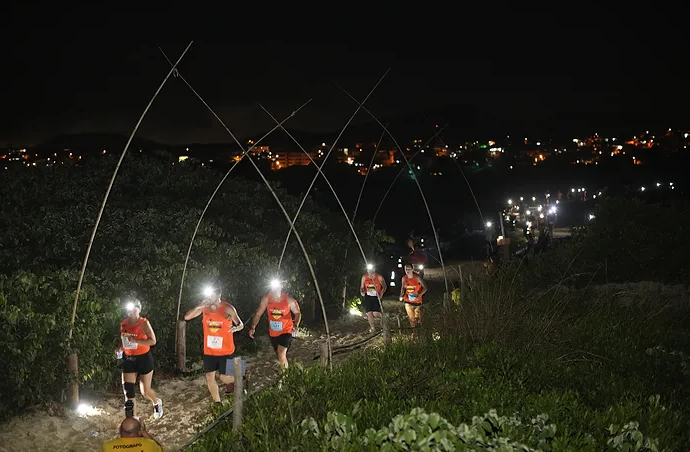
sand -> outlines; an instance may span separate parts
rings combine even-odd
[[[58,414],[51,410],[42,410],[14,418],[0,427],[0,452],[38,452],[42,451],[89,452],[98,451],[103,442],[117,436],[119,425],[124,418],[123,397],[119,395],[112,395],[92,403],[92,411],[82,415],[69,411]],[[160,420],[153,420],[151,403],[140,395],[137,387],[136,414],[143,421],[149,433],[160,442],[166,451],[175,451],[188,442],[210,417],[211,399],[206,386],[204,376],[196,373],[194,377],[165,379],[154,376],[154,388],[163,401],[164,415]],[[277,363],[267,338],[263,338],[259,352],[248,359],[247,367],[251,380],[250,391],[275,382]],[[349,315],[331,324],[333,346],[356,342],[369,335],[367,322],[364,318]],[[317,330],[309,336],[294,340],[289,355],[291,362],[301,362],[305,367],[318,363],[312,359],[319,353],[319,345],[325,342],[325,334]],[[334,356],[334,362],[345,359],[347,354]],[[200,369],[200,362],[191,364],[192,369]]]

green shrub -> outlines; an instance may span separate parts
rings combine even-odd
[[[63,271],[38,276],[30,273],[22,272],[9,276],[0,274],[0,335],[0,356],[4,357],[4,383],[0,391],[0,416],[7,414],[64,393],[67,387],[67,364],[69,327],[74,299],[74,287],[75,273]],[[84,392],[111,387],[116,366],[115,351],[119,306],[116,300],[102,299],[90,285],[84,285],[82,291],[72,345],[80,349],[79,358],[81,368],[80,381]]]
[[[12,392],[0,402],[0,417],[27,405],[64,392],[66,375],[66,340],[77,281],[94,222],[116,159],[105,157],[85,166],[0,173],[0,196],[3,214],[0,218],[0,300],[1,350],[14,374]],[[122,313],[121,306],[133,293],[143,301],[142,315],[150,320],[159,340],[153,351],[159,368],[172,368],[175,362],[174,345],[178,296],[184,260],[194,228],[209,197],[223,174],[183,163],[174,165],[134,154],[125,160],[115,183],[92,248],[79,303],[73,345],[78,351],[83,388],[106,389],[117,374],[117,363],[112,357]],[[262,296],[268,291],[268,281],[276,274],[279,257],[289,228],[278,206],[266,187],[243,179],[228,178],[202,221],[192,250],[182,295],[181,315],[200,301],[202,286],[217,277],[223,285],[223,296],[235,305],[244,322],[248,321]],[[341,260],[346,247],[353,244],[352,234],[341,214],[331,212],[307,200],[296,225],[309,254],[330,317],[340,315],[343,278],[331,278],[335,273],[357,282],[361,275],[362,259]],[[281,277],[288,281],[287,290],[301,302],[306,325],[319,325],[322,316],[313,280],[293,233],[283,261]],[[365,223],[356,226],[366,251],[371,253],[386,236]],[[201,324],[190,321],[188,332],[188,357],[195,360],[202,353]],[[295,212],[302,199],[289,195],[277,185],[275,190],[289,212]],[[22,354],[13,350],[22,345]]]

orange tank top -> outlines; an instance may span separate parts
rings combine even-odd
[[[378,296],[382,290],[382,286],[380,282],[380,278],[378,274],[374,274],[373,278],[367,272],[364,276],[364,280],[363,291],[369,296]]]
[[[146,345],[142,345],[130,340],[131,337],[145,340],[149,338],[143,330],[143,325],[147,322],[146,318],[141,317],[134,325],[130,324],[128,318],[126,318],[121,322],[120,329],[120,333],[124,354],[130,356],[138,356],[149,352],[150,346]]]
[[[293,321],[288,301],[288,297],[286,293],[282,293],[281,298],[276,302],[270,292],[268,295],[267,311],[269,324],[269,335],[272,337],[276,337],[285,334],[291,334],[293,329]]]
[[[203,314],[202,320],[204,337],[204,354],[212,356],[224,356],[231,355],[235,352],[234,334],[231,330],[233,323],[226,315],[226,310],[228,306],[227,302],[222,302],[217,310],[213,312],[208,308],[204,308],[202,312]]]
[[[404,301],[411,304],[422,304],[422,296],[418,293],[423,289],[419,279],[416,275],[409,279],[406,275],[403,277],[404,297]]]

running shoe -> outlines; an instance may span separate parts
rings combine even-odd
[[[156,420],[160,419],[163,415],[162,400],[159,398],[156,399],[156,403],[154,406],[154,411],[153,415],[155,420]]]

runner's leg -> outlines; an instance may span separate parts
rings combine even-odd
[[[409,321],[412,328],[414,328],[416,325],[415,312],[415,308],[409,304],[405,303],[405,309],[408,316]]]
[[[367,313],[367,318],[370,328],[370,332],[373,332],[375,329],[375,325],[374,320],[375,312],[369,311]]]
[[[122,377],[123,391],[125,395],[125,399],[126,401],[130,400],[134,402],[135,398],[134,396],[128,397],[126,391],[125,387],[125,383],[137,384],[136,383],[136,381],[137,373],[131,373],[127,372],[129,373],[122,373]]]
[[[153,371],[152,371],[144,375],[139,375],[139,381],[140,389],[141,393],[155,405],[157,402],[157,395],[155,391],[151,387],[152,383]]]
[[[220,402],[219,388],[215,376],[215,371],[210,371],[205,374],[207,386],[209,390],[211,396],[214,402]]]
[[[277,358],[282,369],[287,369],[289,366],[287,357],[287,353],[288,349],[282,345],[278,345],[276,352]]]

